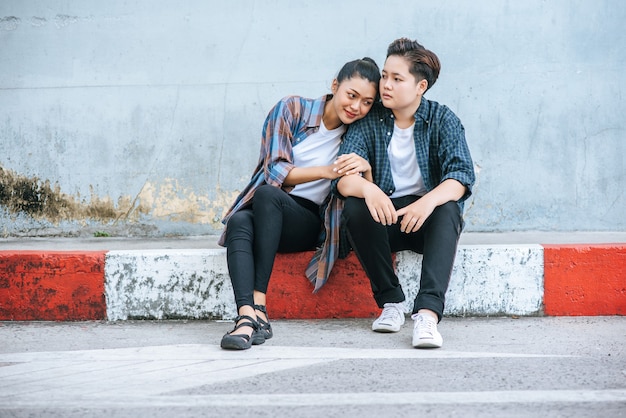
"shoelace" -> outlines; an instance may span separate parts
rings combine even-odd
[[[391,320],[394,321],[402,315],[398,308],[394,306],[384,307],[382,314],[381,312],[380,322],[385,324],[387,320]]]
[[[426,334],[432,337],[434,336],[434,333],[436,324],[432,321],[429,320],[422,316],[418,316],[416,324],[419,328],[420,334]]]

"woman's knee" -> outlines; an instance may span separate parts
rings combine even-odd
[[[254,195],[254,200],[256,204],[257,201],[264,202],[275,200],[282,198],[286,193],[281,189],[277,187],[265,184],[257,188]]]
[[[227,223],[226,236],[226,244],[228,244],[231,240],[239,238],[253,238],[253,213],[249,210],[239,210],[231,216]]]

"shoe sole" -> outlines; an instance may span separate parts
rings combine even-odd
[[[400,331],[401,327],[397,328],[391,327],[387,327],[379,325],[379,326],[376,327],[372,327],[372,331],[382,333],[394,333]]]
[[[241,338],[234,338],[235,336],[232,336],[233,338],[229,338],[230,336],[224,336],[220,344],[220,348],[231,350],[245,350],[251,348],[252,345],[260,345],[265,343],[265,338],[263,334],[257,333],[253,333],[250,340],[247,342]]]
[[[440,348],[442,345],[442,343],[433,342],[427,341],[420,341],[416,344],[414,343],[412,344],[414,348]]]
[[[245,350],[251,348],[251,344],[243,344],[234,342],[226,341],[222,341],[220,345],[222,349],[233,350]]]

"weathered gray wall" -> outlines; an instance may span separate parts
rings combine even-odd
[[[221,231],[220,217],[248,178],[257,159],[261,126],[268,110],[281,97],[290,93],[316,97],[328,92],[330,83],[342,62],[369,54],[382,66],[387,44],[400,35],[417,39],[438,54],[443,64],[442,75],[427,97],[449,105],[462,119],[478,171],[478,183],[466,213],[467,231],[553,230],[557,231],[626,230],[625,166],[626,138],[626,3],[608,0],[550,1],[379,1],[337,2],[329,0],[309,2],[279,1],[58,1],[2,0],[0,8],[0,235],[92,234],[97,230],[122,235],[212,234]]]

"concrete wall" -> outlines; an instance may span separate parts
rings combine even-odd
[[[463,121],[478,173],[478,184],[466,211],[467,231],[553,230],[558,231],[626,230],[626,74],[625,3],[607,0],[451,1],[271,1],[115,1],[3,0],[0,4],[0,236],[47,235],[90,235],[98,231],[121,235],[190,235],[219,233],[222,214],[246,182],[257,160],[262,122],[271,106],[284,95],[297,94],[314,97],[327,93],[334,74],[345,61],[368,55],[382,66],[387,45],[400,35],[415,38],[438,54],[444,66],[439,81],[426,96],[448,105]]]

